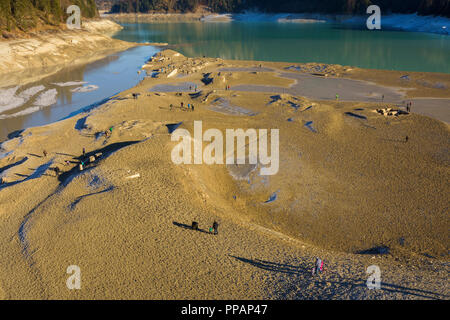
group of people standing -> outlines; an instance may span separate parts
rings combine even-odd
[[[312,276],[321,274],[324,270],[324,262],[321,258],[317,257],[316,257],[312,271]],[[212,234],[217,235],[218,233],[218,229],[219,225],[217,221],[214,221],[213,225],[209,229],[209,233]],[[199,226],[198,222],[194,221],[193,221],[191,226],[192,230],[199,231]]]
[[[218,229],[219,225],[217,221],[214,221],[212,227],[209,228],[209,233],[211,234],[218,235]],[[192,226],[191,228],[196,231],[200,230],[199,229],[199,225],[198,222],[194,221],[192,222]]]

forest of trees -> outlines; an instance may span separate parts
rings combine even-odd
[[[43,25],[58,25],[67,19],[66,8],[73,4],[80,6],[82,17],[90,18],[98,16],[98,12],[95,4],[95,0],[0,0],[0,30],[13,31],[17,30],[25,31]]]
[[[413,13],[417,12],[422,15],[440,15],[450,17],[450,0],[319,0],[209,0],[110,0],[113,2],[111,12],[115,13],[122,12],[141,12],[143,13],[155,11],[176,12],[184,12],[195,11],[199,5],[204,5],[210,8],[215,12],[227,12],[231,13],[246,10],[256,10],[266,12],[302,13],[307,12],[346,14],[365,13],[367,7],[372,4],[379,5],[384,12],[388,11],[394,13]]]
[[[246,10],[256,10],[264,12],[280,12],[293,13],[312,12],[338,14],[345,13],[349,14],[360,13],[364,14],[367,7],[372,4],[378,4],[384,12],[401,13],[412,13],[417,12],[423,15],[440,15],[450,17],[450,0],[319,0],[183,0],[97,0],[97,2],[110,2],[112,7],[111,12],[140,12],[145,13],[154,11],[163,12],[189,12],[194,11],[201,5],[209,7],[214,12],[226,13],[239,12]],[[81,8],[83,17],[90,18],[98,16],[95,0],[0,0],[0,29],[9,31],[20,30],[25,31],[40,25],[57,25],[68,19],[65,10],[69,5],[74,4]]]

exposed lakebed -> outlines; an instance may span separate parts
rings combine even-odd
[[[0,88],[0,141],[5,140],[10,133],[25,128],[44,125],[61,120],[120,92],[135,86],[146,75],[144,71],[138,73],[145,62],[159,50],[155,47],[149,46],[139,46],[107,57],[89,64],[65,68],[58,72],[39,81],[22,86],[18,85],[4,88]]]

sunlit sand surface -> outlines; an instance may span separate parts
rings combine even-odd
[[[321,86],[324,95],[316,98],[300,92],[303,80],[318,76],[287,70],[288,64],[245,62],[214,59],[188,59],[165,50],[149,70],[167,68],[156,78],[148,77],[137,86],[116,96],[91,111],[47,126],[31,128],[1,145],[0,158],[0,284],[0,298],[84,299],[448,299],[448,261],[449,128],[435,112],[432,118],[413,113],[385,117],[375,110],[389,106],[402,109],[401,101],[409,93],[385,86],[372,79],[366,83],[356,79],[364,70],[352,71],[352,80],[326,78],[343,86],[338,93],[334,87]],[[170,125],[193,132],[194,120],[203,122],[203,129],[280,129],[280,170],[276,176],[260,176],[259,166],[195,165],[174,165],[170,154],[176,142],[171,142]],[[81,268],[82,284],[81,290],[68,290],[66,267],[75,264]],[[366,268],[378,264],[382,273],[382,290],[368,290]],[[310,274],[316,256],[325,260],[325,272],[316,278]],[[183,78],[168,78],[168,63],[178,70]],[[216,219],[220,225],[218,235],[209,234],[208,230]],[[199,221],[200,231],[190,230],[191,221]],[[206,86],[202,80],[208,72],[213,81]],[[94,159],[79,170],[80,162],[89,157]],[[187,111],[187,104],[195,105],[195,112]],[[335,72],[343,73],[343,67],[333,66]],[[385,72],[387,78],[400,73]],[[55,166],[62,172],[57,178]],[[261,85],[268,90],[255,90]],[[326,81],[321,77],[312,81]]]

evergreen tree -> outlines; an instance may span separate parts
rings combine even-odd
[[[15,29],[26,31],[38,25],[57,25],[67,19],[66,8],[72,4],[79,5],[83,18],[91,18],[98,15],[95,0],[11,0],[0,0],[0,31],[3,30],[12,31]]]

